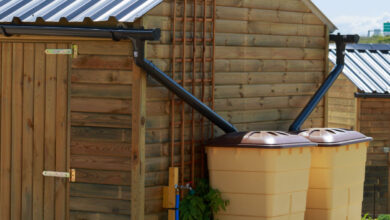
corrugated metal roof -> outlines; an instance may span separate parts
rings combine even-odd
[[[382,44],[356,44],[354,45],[348,45],[347,48],[345,60],[345,67],[343,72],[358,88],[362,93],[379,93],[384,94],[390,93],[390,45]],[[336,64],[336,52],[335,47],[331,44],[330,49],[329,58],[332,63]]]
[[[38,18],[46,22],[59,22],[61,18],[69,22],[82,22],[86,19],[89,19],[95,22],[106,21],[113,18],[120,22],[134,22],[134,20],[140,17],[157,5],[163,1],[161,0],[0,0],[0,23],[12,22],[16,18],[23,22],[36,22]]]

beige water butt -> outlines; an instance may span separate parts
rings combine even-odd
[[[306,204],[311,156],[311,149],[315,144],[300,136],[288,134],[284,132],[272,131],[263,131],[259,132],[247,132],[233,133],[222,136],[211,141],[207,146],[208,164],[211,186],[221,191],[223,198],[231,201],[226,210],[218,214],[217,219],[226,220],[303,220]]]
[[[310,171],[308,196],[307,199],[307,207],[305,215],[305,220],[361,220],[361,214],[365,172],[366,154],[368,145],[372,138],[367,137],[359,132],[342,129],[319,128],[321,129],[310,129],[299,134],[318,144],[318,147],[312,149],[312,159]]]

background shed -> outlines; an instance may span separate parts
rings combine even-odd
[[[343,73],[330,90],[326,98],[328,123],[328,127],[340,127],[358,130],[366,135],[375,138],[368,149],[363,209],[363,213],[390,213],[389,169],[390,129],[390,116],[389,112],[390,102],[390,46],[381,44],[373,45],[359,44],[357,45],[348,45],[346,55],[346,66]],[[331,46],[329,55],[330,61],[335,62],[336,58],[333,46]]]
[[[130,219],[144,219],[155,219],[166,218],[166,210],[162,210],[162,187],[168,183],[168,166],[180,166],[180,184],[203,175],[204,165],[201,145],[207,139],[222,133],[152,79],[148,78],[134,62],[131,42],[68,37],[22,36],[1,37],[1,171],[0,203],[2,219],[65,219]],[[0,3],[0,22],[17,24],[101,27],[128,27],[162,28],[161,41],[147,43],[147,58],[227,119],[241,130],[286,130],[328,73],[328,34],[336,28],[309,0],[166,0],[110,1],[63,1],[13,1]],[[76,169],[76,182],[69,184],[64,180],[42,177],[42,170],[66,171],[70,168]],[[323,127],[326,121],[324,102],[320,103],[304,127]],[[45,49],[73,49],[73,55],[45,55]]]

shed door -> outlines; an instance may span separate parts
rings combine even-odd
[[[1,134],[0,139],[1,143],[0,152],[0,219],[4,220],[11,219],[21,219],[25,220],[32,219],[66,219],[68,207],[67,203],[68,179],[63,179],[51,177],[45,177],[41,174],[44,170],[59,171],[68,171],[68,63],[69,55],[45,55],[45,49],[52,48],[71,48],[66,44],[24,43],[0,43],[1,55]]]

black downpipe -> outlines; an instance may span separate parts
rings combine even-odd
[[[232,124],[227,121],[206,105],[194,96],[162,71],[151,62],[144,57],[144,42],[133,38],[133,43],[135,50],[136,64],[142,68],[150,75],[159,82],[197,111],[221,129],[226,133],[239,132]]]
[[[336,65],[323,83],[316,92],[311,99],[291,125],[288,131],[296,132],[300,131],[303,124],[318,104],[322,98],[333,84],[343,70],[344,66],[345,50],[347,43],[357,43],[360,37],[357,35],[343,35],[337,34],[339,35],[330,35],[330,41],[334,41],[336,44],[336,54],[337,58]]]
[[[44,26],[30,26],[8,25],[0,25],[0,33],[6,36],[11,36],[17,34],[44,35],[49,36],[61,36],[82,37],[105,38],[111,38],[116,41],[123,40],[132,40],[134,48],[134,55],[136,64],[142,68],[155,79],[205,117],[217,126],[227,133],[235,132],[239,131],[235,127],[198,99],[173,80],[173,79],[159,69],[151,62],[144,57],[145,40],[158,40],[160,37],[160,29],[112,29],[96,28],[74,27]]]

